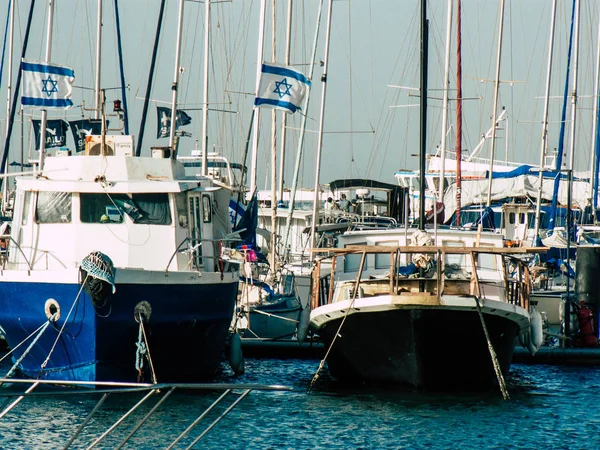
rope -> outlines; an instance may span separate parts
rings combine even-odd
[[[46,358],[40,367],[40,372],[45,369],[56,346],[70,317],[72,313],[74,308],[78,303],[86,282],[89,275],[87,275],[79,290],[77,295],[70,309],[68,314],[63,323],[53,344],[51,349],[48,354]]]
[[[144,327],[143,322],[142,314],[140,312],[139,317],[140,328],[139,326],[138,342],[136,344],[137,349],[136,352],[136,360],[135,367],[138,372],[138,383],[142,378],[143,374],[142,373],[144,356],[146,356],[148,360],[151,372],[151,375],[153,384],[157,384],[157,380],[154,368],[149,349],[147,338]]]
[[[494,350],[485,322],[481,309],[478,296],[474,296],[475,301],[478,313],[480,318],[487,342],[489,351],[491,356],[495,371],[500,387],[504,400],[508,400],[510,398],[506,386],[504,378],[502,374],[495,350]]]

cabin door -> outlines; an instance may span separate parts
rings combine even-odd
[[[190,192],[188,195],[188,220],[192,253],[191,252],[192,268],[199,269],[203,267],[202,240],[202,193]]]

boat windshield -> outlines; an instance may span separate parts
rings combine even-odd
[[[170,225],[172,221],[168,195],[164,193],[122,194],[96,194],[80,193],[80,200],[81,207],[80,212],[80,218],[83,223],[123,223],[125,215],[128,215],[135,224],[143,224]]]

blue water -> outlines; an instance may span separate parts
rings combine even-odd
[[[212,429],[194,448],[223,449],[474,449],[542,449],[600,449],[600,369],[579,367],[514,365],[507,380],[510,400],[504,401],[498,391],[476,394],[420,394],[340,385],[323,372],[309,394],[307,389],[319,364],[318,360],[246,359],[246,374],[237,377],[226,367],[218,382],[280,384],[294,388],[291,392],[253,391],[227,416]],[[50,449],[61,448],[99,399],[72,395],[27,398],[0,421],[0,449]],[[219,392],[172,395],[124,447],[130,449],[164,448],[216,399]],[[142,397],[138,393],[109,398],[72,448],[86,448]],[[96,448],[115,448],[150,405],[145,405]],[[218,416],[210,413],[177,448],[184,448]],[[13,399],[0,398],[0,407]],[[242,392],[234,391],[236,399]]]

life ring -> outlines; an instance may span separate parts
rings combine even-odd
[[[56,322],[60,317],[60,306],[55,299],[49,298],[45,303],[44,311],[46,316],[49,321]]]

